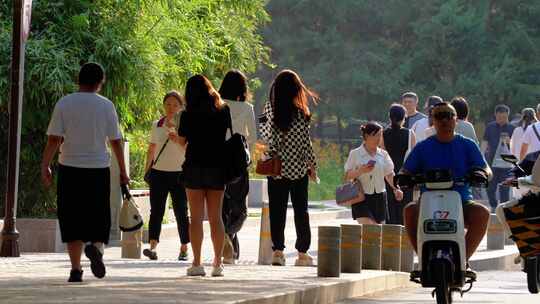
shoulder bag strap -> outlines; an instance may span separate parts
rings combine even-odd
[[[531,125],[531,126],[539,142],[540,142],[540,135],[534,124]]]
[[[151,167],[155,165],[158,161],[162,153],[167,145],[169,141],[169,138],[167,138],[163,145],[158,153],[157,157],[152,161]],[[158,123],[157,127],[163,127],[163,126],[165,123],[166,118],[164,116]]]

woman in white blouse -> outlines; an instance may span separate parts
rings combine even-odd
[[[519,122],[518,127],[515,128],[511,138],[511,142],[510,147],[511,145],[512,154],[519,158],[520,158],[521,148],[523,143],[524,135],[525,131],[527,130],[528,126],[538,122],[534,108],[524,108],[522,111],[522,118]]]
[[[257,134],[255,118],[253,106],[249,102],[251,95],[248,89],[248,81],[246,76],[241,72],[237,70],[230,70],[225,76],[219,89],[219,93],[230,109],[233,132],[242,134],[247,140],[250,150],[254,147],[257,139]],[[247,170],[242,176],[234,182],[227,184],[224,195],[222,215],[225,228],[226,236],[223,254],[223,264],[233,264],[239,257],[239,243],[237,235],[247,217],[247,198],[249,191],[249,174]]]
[[[352,180],[357,179],[361,182],[365,195],[365,201],[352,206],[352,213],[353,219],[357,220],[359,224],[375,224],[384,223],[387,216],[387,201],[385,179],[388,183],[396,198],[400,202],[403,198],[403,192],[394,186],[393,180],[394,174],[394,165],[388,153],[379,147],[382,139],[382,126],[374,122],[369,122],[361,127],[362,135],[364,142],[361,146],[351,151],[345,165],[345,180]]]

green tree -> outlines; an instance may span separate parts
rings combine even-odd
[[[19,216],[32,216],[48,214],[55,205],[52,192],[39,189],[39,166],[48,121],[55,103],[62,96],[75,90],[76,76],[81,63],[94,60],[103,64],[107,73],[107,82],[102,93],[115,103],[124,131],[128,134],[140,135],[157,116],[162,96],[169,89],[181,89],[189,76],[198,73],[206,74],[211,80],[218,81],[229,68],[238,68],[248,73],[253,72],[259,64],[267,64],[268,52],[256,30],[270,18],[264,9],[264,1],[231,0],[134,0],[126,1],[108,0],[52,1],[34,1],[32,20],[32,32],[27,45],[21,161],[21,171],[19,205]],[[10,60],[11,30],[11,4],[3,1],[0,5],[0,76],[0,103],[1,111],[0,130],[1,138],[7,143],[7,116],[5,112],[8,93],[8,72]],[[6,159],[6,143],[0,146],[0,159]],[[0,183],[0,203],[3,203],[4,183]],[[5,180],[5,164],[0,169],[0,180]],[[142,142],[137,137],[133,142]]]
[[[267,7],[273,21],[263,30],[266,43],[272,48],[272,59],[277,69],[290,68],[297,70],[312,87],[322,95],[321,105],[315,110],[320,124],[328,115],[346,121],[355,118],[386,120],[386,111],[389,104],[398,100],[400,93],[409,90],[417,91],[422,99],[434,93],[447,99],[457,95],[465,95],[473,106],[473,119],[489,119],[496,103],[507,103],[517,110],[524,106],[534,104],[540,95],[540,59],[537,48],[540,37],[540,23],[536,17],[540,10],[540,3],[532,1],[492,0],[410,0],[344,0],[340,1],[306,0],[293,3],[286,0],[271,0]],[[259,72],[262,78],[269,81],[276,71],[264,68]]]

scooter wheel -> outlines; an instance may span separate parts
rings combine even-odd
[[[435,267],[433,267],[433,271],[438,274],[438,279],[439,285],[435,288],[435,292],[437,304],[452,304],[452,296],[449,284],[446,275],[449,270],[444,263],[440,263]]]
[[[539,292],[540,288],[540,267],[539,256],[535,256],[537,257],[530,257],[526,259],[525,264],[525,268],[527,275],[528,286],[529,292],[533,294],[537,294]]]

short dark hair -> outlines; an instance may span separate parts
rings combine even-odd
[[[223,80],[220,88],[219,93],[223,99],[235,101],[245,101],[250,99],[250,93],[248,89],[248,82],[247,78],[243,73],[238,70],[231,70],[227,72]]]
[[[92,62],[88,62],[83,65],[80,70],[78,80],[79,85],[89,85],[93,86],[102,83],[105,77],[105,72],[103,67],[98,63]]]
[[[417,101],[418,101],[418,97],[416,93],[414,92],[406,92],[402,94],[400,100],[402,101],[406,98],[412,98],[416,100]]]
[[[382,130],[382,126],[379,123],[371,121],[365,124],[360,127],[361,132],[364,139],[369,135],[374,135],[381,130]]]
[[[457,113],[457,118],[460,120],[466,120],[469,114],[469,108],[468,103],[465,98],[461,96],[456,96],[458,97],[454,97],[451,101],[451,105],[455,108]]]
[[[429,96],[426,100],[426,104],[425,105],[426,109],[429,109],[435,105],[443,102],[443,100],[440,96],[432,95],[433,96]]]
[[[510,109],[507,105],[501,104],[500,104],[495,107],[495,113],[510,113]]]
[[[390,106],[389,113],[389,117],[391,122],[391,126],[394,127],[401,127],[401,125],[405,118],[406,114],[406,110],[404,106],[400,104],[393,104]]]

